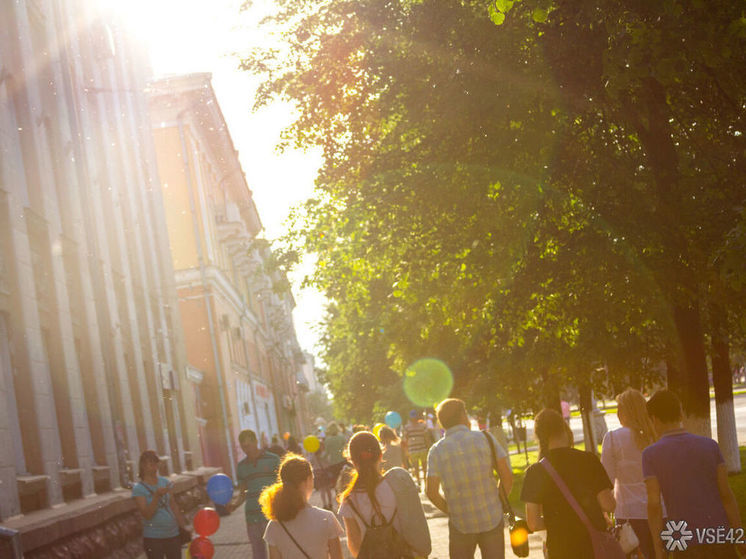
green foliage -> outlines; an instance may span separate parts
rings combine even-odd
[[[278,96],[293,101],[300,113],[286,136],[300,146],[319,145],[325,156],[314,197],[298,212],[293,232],[287,240],[289,264],[301,251],[317,254],[318,267],[309,281],[323,290],[331,302],[324,320],[324,359],[338,414],[366,422],[375,409],[407,409],[400,382],[407,367],[422,356],[444,360],[455,373],[455,392],[484,410],[539,407],[556,387],[589,380],[598,390],[614,390],[630,378],[655,378],[657,363],[677,356],[680,324],[675,311],[713,297],[732,302],[741,288],[738,269],[722,282],[724,262],[732,262],[743,238],[739,206],[744,200],[743,85],[744,29],[739,3],[707,2],[682,11],[677,3],[554,2],[539,0],[481,2],[462,0],[328,0],[324,2],[281,0],[274,20],[283,28],[288,52],[254,52],[242,66],[268,77],[258,94],[258,105]]]
[[[305,399],[309,414],[314,423],[317,418],[323,418],[326,422],[331,421],[334,417],[334,415],[331,404],[328,397],[325,393],[318,391],[313,391],[308,393],[307,392]]]

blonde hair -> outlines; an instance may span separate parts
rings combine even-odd
[[[635,441],[639,449],[643,449],[651,444],[655,441],[654,429],[646,408],[646,400],[640,391],[632,388],[628,388],[616,397],[618,408],[618,415],[623,414],[625,419],[626,427],[630,428],[633,432]]]
[[[271,520],[288,521],[296,517],[306,504],[300,485],[312,476],[312,469],[308,461],[300,456],[288,452],[284,458],[280,466],[277,483],[265,488],[259,497],[259,501],[263,514]]]

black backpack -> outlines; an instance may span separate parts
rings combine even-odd
[[[361,516],[350,497],[347,501],[352,509],[366,527],[366,532],[356,559],[411,559],[415,556],[406,542],[393,526],[393,521],[397,512],[396,508],[389,522],[375,506],[370,526]]]

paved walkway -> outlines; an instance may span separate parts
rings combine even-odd
[[[219,530],[209,538],[215,546],[214,559],[251,559],[251,551],[248,542],[242,510],[237,510],[232,514],[221,518],[221,524]],[[432,559],[448,559],[448,524],[447,517],[433,506],[424,495],[421,495],[431,534],[432,546],[432,552],[428,558]],[[530,535],[530,552],[529,559],[543,559],[542,546],[542,535]],[[510,548],[508,533],[506,529],[506,559],[510,559],[515,556]],[[321,506],[319,495],[314,492],[311,501],[315,506]],[[346,545],[346,541],[342,541],[346,559],[352,559]],[[481,559],[481,554],[477,551],[476,558]],[[144,553],[137,559],[145,559]]]

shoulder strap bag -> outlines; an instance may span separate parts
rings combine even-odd
[[[587,530],[591,539],[595,559],[625,559],[626,555],[622,549],[619,543],[613,535],[607,531],[599,530],[593,526],[590,520],[565,483],[547,459],[543,458],[540,463],[555,483],[567,502],[573,509]]]
[[[299,544],[295,539],[282,521],[278,521],[281,526],[292,541],[295,545],[307,559],[311,559],[307,553],[305,551]]]
[[[189,530],[181,527],[171,510],[170,505],[168,500],[164,500],[163,497],[158,498],[159,508],[163,508],[173,519],[178,525],[180,544],[183,546],[190,543],[192,539],[192,532]],[[156,497],[154,491],[143,482],[141,482],[143,486],[155,499]]]
[[[501,480],[498,465],[497,455],[493,439],[485,429],[483,433],[488,443],[492,457],[492,465],[499,482],[500,499],[503,506],[504,513],[508,518],[508,524],[512,550],[517,557],[528,557],[529,553],[528,535],[529,531],[526,521],[522,519],[517,520]]]

